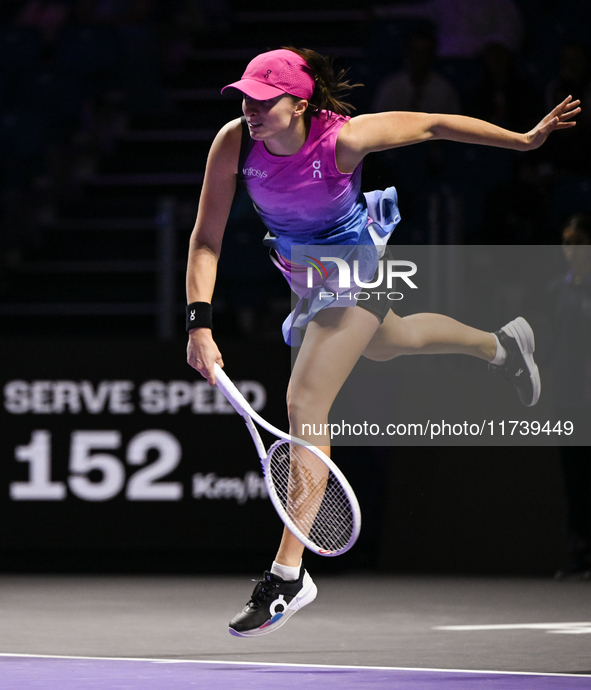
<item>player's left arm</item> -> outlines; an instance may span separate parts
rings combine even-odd
[[[351,119],[342,128],[339,134],[336,151],[338,168],[343,172],[351,172],[368,153],[380,151],[430,140],[446,140],[499,147],[522,151],[532,150],[541,146],[553,131],[571,128],[576,124],[573,119],[580,111],[580,102],[569,96],[527,133],[517,133],[479,119],[458,115],[405,112],[391,112],[363,115]]]

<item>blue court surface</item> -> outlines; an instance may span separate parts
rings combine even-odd
[[[548,579],[400,577],[357,574],[314,578],[320,591],[317,600],[296,615],[281,630],[251,640],[228,635],[227,621],[243,606],[253,587],[249,577],[178,577],[0,576],[0,690],[87,690],[181,690],[185,688],[230,689],[321,688],[395,690],[443,689],[448,690],[565,690],[591,687],[591,581],[558,582]]]
[[[99,689],[160,690],[192,688],[230,688],[269,690],[280,688],[291,690],[302,688],[338,688],[342,690],[404,690],[474,688],[486,688],[492,690],[573,690],[591,687],[591,676],[525,674],[422,669],[405,669],[378,667],[316,666],[272,664],[223,663],[215,662],[130,659],[0,656],[0,688],[15,689],[45,688],[49,690]]]

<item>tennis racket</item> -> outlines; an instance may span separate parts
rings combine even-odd
[[[285,525],[308,549],[322,556],[337,556],[349,550],[357,540],[361,524],[361,513],[357,499],[347,479],[331,459],[319,449],[278,429],[262,418],[250,405],[217,363],[215,367],[216,384],[234,408],[243,418],[252,438],[261,462],[265,482],[270,499]],[[278,438],[267,451],[254,422]]]

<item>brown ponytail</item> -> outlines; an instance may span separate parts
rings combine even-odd
[[[301,49],[288,46],[282,49],[290,50],[304,59],[314,74],[315,80],[315,87],[307,113],[318,115],[323,109],[341,115],[348,115],[355,107],[341,99],[342,95],[348,93],[354,88],[363,84],[352,84],[345,79],[346,71],[341,69],[336,73],[333,63],[333,59],[322,55],[310,49]]]

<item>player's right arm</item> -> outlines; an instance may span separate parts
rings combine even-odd
[[[225,125],[215,137],[208,156],[196,222],[190,239],[186,280],[187,303],[198,302],[211,303],[217,274],[217,263],[220,255],[223,237],[236,187],[238,161],[242,130],[240,120],[237,119]],[[223,367],[222,355],[213,339],[211,328],[200,327],[190,330],[187,351],[187,362],[205,377],[212,386],[215,382],[214,366],[216,362]]]

